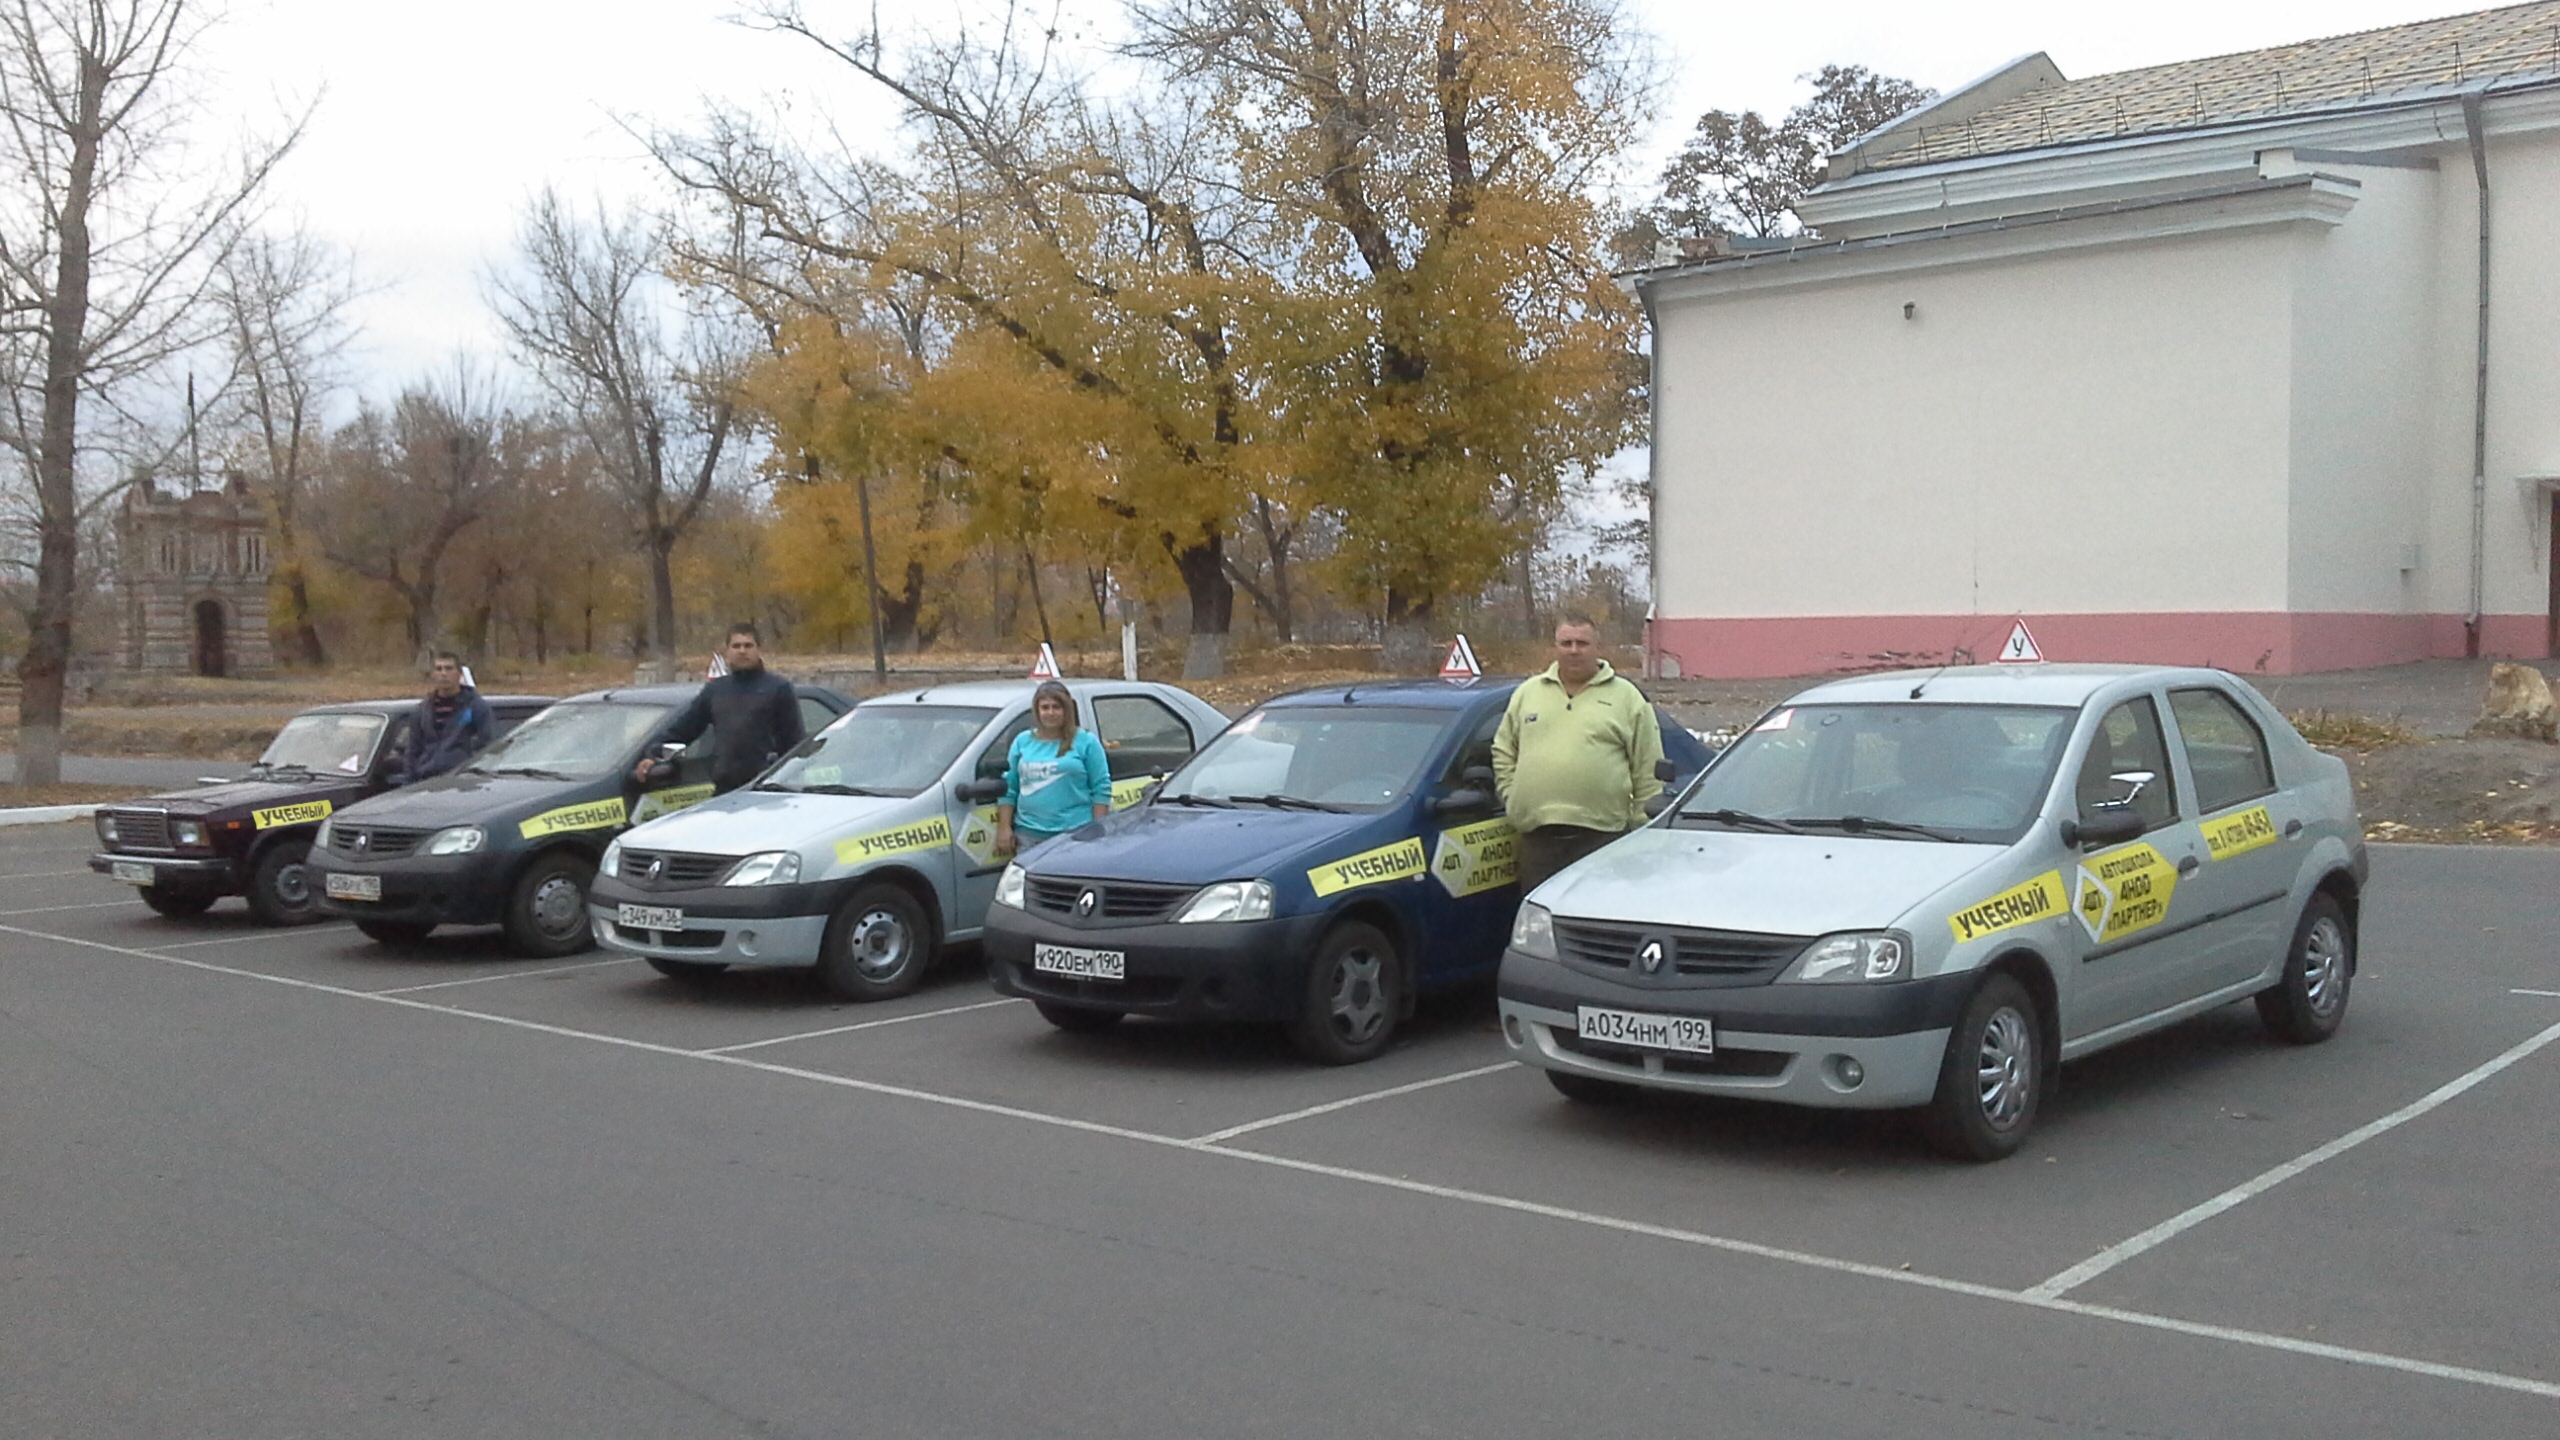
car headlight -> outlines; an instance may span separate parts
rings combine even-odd
[[[204,840],[203,827],[198,821],[177,821],[173,827],[172,832],[176,844],[183,847],[201,846]]]
[[[621,854],[621,845],[618,838],[609,843],[599,863],[598,872],[602,877],[618,877]]]
[[[1176,923],[1239,922],[1266,920],[1271,917],[1275,896],[1273,885],[1264,880],[1222,882],[1208,886],[1197,893],[1174,918]]]
[[[483,847],[486,833],[479,825],[448,827],[433,834],[424,845],[424,854],[437,856],[473,853]]]
[[[1544,906],[1524,902],[1517,911],[1509,943],[1511,947],[1532,958],[1555,960],[1557,955],[1551,912]]]
[[[311,848],[315,850],[327,850],[330,846],[333,834],[334,818],[323,819],[317,830],[311,843]]]
[[[1899,932],[1852,932],[1821,937],[1778,977],[1778,983],[1857,983],[1890,981],[1905,978],[1911,965],[1911,942]]]
[[[111,845],[115,844],[118,838],[116,822],[113,815],[102,810],[96,813],[94,822],[96,830],[102,842]]]
[[[993,904],[1020,909],[1025,907],[1026,874],[1019,862],[1009,863],[1000,877],[993,898]]]
[[[774,851],[749,855],[732,867],[721,884],[728,886],[781,885],[797,883],[801,868],[800,857],[796,851]]]

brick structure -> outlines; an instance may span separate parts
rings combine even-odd
[[[269,517],[265,506],[236,474],[218,488],[166,494],[147,478],[127,488],[118,520],[119,596],[122,613],[121,665],[129,671],[239,677],[267,674],[273,665],[268,628]]]

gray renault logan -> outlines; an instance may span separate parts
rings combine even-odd
[[[2366,852],[2345,765],[2311,747],[2252,687],[2216,669],[2032,664],[1861,676],[1810,689],[1762,718],[1654,822],[1550,879],[1522,904],[1500,972],[1498,1000],[1506,1043],[1572,1100],[1610,1101],[1642,1086],[1837,1108],[1918,1108],[1925,1134],[1948,1154],[1985,1161],[2015,1152],[2060,1064],[2245,997],[2284,1041],[2324,1041],[2342,1023],[2353,973]]]

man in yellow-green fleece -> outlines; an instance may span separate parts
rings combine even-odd
[[[1511,696],[1493,744],[1494,772],[1509,820],[1518,833],[1518,879],[1524,897],[1550,876],[1645,821],[1644,803],[1662,789],[1654,767],[1664,754],[1656,713],[1637,685],[1617,675],[1599,653],[1595,629],[1588,617],[1567,614],[1554,630],[1555,664],[1521,684]]]

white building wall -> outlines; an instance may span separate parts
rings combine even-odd
[[[2528,477],[2560,477],[2560,134],[2548,133],[2493,141],[2488,145],[2493,236],[2486,571],[2488,611],[2546,618],[2551,603],[2547,542],[2548,500],[2535,500],[2517,482]],[[2473,257],[2471,186],[2446,210],[2462,212],[2465,245],[2461,252],[2467,277]],[[2467,496],[2469,453],[2466,427],[2460,472]],[[2467,428],[2469,392],[2464,389],[2463,417]]]

